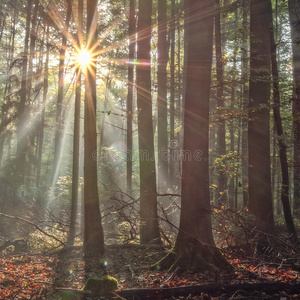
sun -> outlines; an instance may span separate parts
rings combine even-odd
[[[92,61],[91,53],[90,55],[89,51],[83,48],[83,49],[79,51],[78,56],[78,65],[81,66],[82,70],[83,69],[87,68],[91,63]]]

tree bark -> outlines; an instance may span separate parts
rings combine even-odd
[[[43,88],[43,104],[42,102],[43,107],[41,113],[40,125],[38,143],[38,151],[37,168],[36,185],[38,188],[40,184],[41,174],[42,161],[43,149],[44,135],[45,115],[45,111],[48,92],[48,85],[49,63],[49,54],[50,50],[49,37],[50,34],[49,29],[49,25],[50,24],[46,23],[46,54],[45,69],[44,73]]]
[[[269,0],[264,0],[258,1],[254,0],[250,0],[250,61],[249,108],[248,135],[249,166],[248,170],[249,178],[249,201],[248,206],[249,210],[266,229],[274,225],[271,184],[270,159],[270,130],[269,126],[270,118],[269,108],[270,102],[270,83],[269,81],[271,72],[270,65],[270,29],[271,23],[269,11]]]
[[[174,180],[174,175],[176,159],[175,158],[175,150],[177,146],[177,142],[175,139],[175,24],[176,26],[175,19],[175,0],[171,0],[171,16],[169,33],[170,35],[170,92],[170,141],[169,145],[170,149],[170,153],[169,176],[169,182],[171,185]]]
[[[161,243],[158,224],[156,187],[156,172],[155,167],[154,144],[152,113],[151,82],[151,59],[150,54],[151,24],[152,0],[140,0],[139,3],[137,59],[141,64],[137,65],[136,71],[137,73],[137,95],[138,117],[138,131],[139,151],[140,173],[140,239],[141,243]]]
[[[132,161],[133,153],[133,98],[134,76],[134,67],[133,62],[135,58],[136,36],[135,38],[136,30],[136,24],[135,9],[136,5],[135,0],[130,0],[129,26],[129,55],[128,60],[129,58],[128,69],[128,83],[127,106],[127,137],[126,141],[127,145],[127,157],[126,161],[127,179],[127,191],[128,195],[132,195],[132,186],[133,164],[133,159]]]
[[[218,117],[217,138],[217,149],[219,157],[224,156],[226,153],[225,128],[225,121],[223,117],[224,99],[224,93],[223,70],[222,42],[221,22],[220,1],[216,0],[216,6],[218,11],[215,17],[215,38],[216,60],[216,64],[217,86],[217,104],[219,119]],[[217,192],[218,190],[217,198],[226,190],[227,186],[227,180],[225,170],[220,168],[218,175],[218,187]]]
[[[286,225],[292,241],[296,243],[298,242],[297,232],[296,231],[292,215],[289,197],[290,184],[289,175],[289,171],[287,155],[287,148],[284,135],[282,121],[280,111],[280,98],[279,77],[277,61],[276,56],[276,45],[275,43],[273,25],[270,32],[271,50],[271,62],[272,66],[273,86],[273,92],[274,106],[273,111],[275,127],[279,150],[279,154],[281,170],[282,181],[281,190],[281,200],[283,207],[284,214]],[[272,7],[270,7],[271,18],[272,20]]]
[[[158,89],[157,103],[158,117],[158,162],[157,166],[158,174],[158,189],[159,193],[163,193],[167,191],[168,183],[167,185],[168,177],[168,125],[167,92],[167,64],[168,60],[167,45],[167,0],[159,0],[158,3],[158,71],[157,75]]]
[[[209,105],[211,78],[213,27],[213,12],[214,6],[212,1],[208,0],[202,1],[200,6],[198,0],[189,0],[188,6],[186,7],[185,16],[189,32],[189,45],[187,52],[186,90],[184,112],[184,138],[183,151],[187,154],[183,157],[182,176],[182,190],[181,211],[179,232],[175,245],[174,252],[165,257],[159,264],[162,268],[168,268],[172,269],[178,266],[183,269],[187,269],[197,271],[208,269],[217,271],[219,269],[229,269],[230,266],[215,246],[212,234],[209,180]],[[200,14],[202,18],[198,17]]]
[[[86,258],[94,258],[101,257],[104,253],[104,238],[100,212],[97,182],[97,161],[95,157],[97,150],[96,113],[96,65],[90,65],[86,70],[86,81],[84,111],[84,210],[85,221],[84,232],[84,252]],[[96,42],[96,33],[94,29],[97,23],[97,0],[87,0],[87,38],[90,42],[88,50],[92,48],[91,56],[95,55],[92,51],[96,51],[97,47],[94,47]]]
[[[17,127],[17,144],[16,167],[16,172],[17,170],[19,184],[23,184],[24,180],[26,165],[27,138],[26,125],[26,119],[27,91],[28,87],[27,86],[27,78],[28,56],[28,49],[30,30],[30,24],[31,12],[32,0],[28,0],[27,5],[27,12],[25,32],[24,47],[23,59],[22,64],[22,77],[20,95],[20,101],[17,112],[18,116]]]
[[[248,59],[248,45],[249,29],[247,24],[248,22],[248,18],[249,0],[243,0],[243,33],[242,50],[241,48],[242,56],[242,109],[243,113],[242,120],[242,178],[243,200],[243,205],[245,209],[247,206],[249,197],[248,192],[248,110],[249,96],[248,81],[249,83],[248,72],[249,66],[247,61]]]
[[[76,77],[75,100],[74,123],[73,151],[73,155],[72,178],[72,186],[71,205],[70,224],[70,228],[68,240],[68,245],[74,245],[75,238],[76,234],[76,223],[78,207],[79,173],[80,135],[80,122],[81,100],[81,82],[82,84],[81,75],[82,70],[79,66],[76,72]],[[83,33],[82,32],[83,10],[83,0],[78,0],[78,33],[77,40],[78,38],[79,49],[81,49],[82,43],[81,38]]]
[[[293,206],[295,215],[300,215],[300,48],[299,44],[300,40],[300,16],[299,18],[300,5],[299,1],[295,0],[289,0],[288,3],[289,9],[289,13],[291,29],[292,41],[292,45],[294,76],[294,84],[293,107],[293,122],[294,144],[294,184],[294,204]]]
[[[56,180],[56,176],[59,160],[61,149],[61,133],[63,125],[63,113],[62,115],[63,107],[64,88],[65,70],[65,56],[67,45],[67,37],[69,25],[71,17],[72,7],[72,0],[67,0],[67,13],[66,18],[65,25],[67,32],[63,32],[62,43],[60,50],[59,68],[58,81],[58,90],[56,108],[56,116],[54,148],[53,170],[52,177],[52,181]]]

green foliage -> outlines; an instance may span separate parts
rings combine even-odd
[[[113,291],[117,289],[118,289],[118,282],[116,278],[109,276],[104,276],[100,278],[88,278],[88,279],[83,289],[84,290],[90,290],[96,292],[106,292]]]

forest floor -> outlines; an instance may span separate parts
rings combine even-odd
[[[119,289],[113,299],[242,299],[300,299],[300,289],[294,288],[300,285],[299,271],[293,270],[287,266],[281,266],[264,262],[260,259],[254,258],[239,259],[230,257],[228,258],[234,267],[234,271],[229,274],[216,274],[211,272],[199,273],[181,272],[177,271],[170,273],[160,270],[150,271],[149,266],[155,263],[166,254],[160,250],[131,247],[110,247],[107,251],[104,259],[108,274],[118,279],[119,283]],[[0,259],[0,299],[109,299],[106,297],[90,297],[80,294],[85,282],[85,266],[79,251],[73,251],[69,256],[30,254],[16,255],[2,252]],[[165,291],[160,298],[159,294],[138,294],[144,289],[157,289]],[[127,296],[121,292],[134,289],[135,296]],[[68,291],[68,297],[63,298],[58,295],[61,290]],[[200,285],[206,287],[201,293]],[[194,286],[190,290],[186,286]],[[92,276],[98,274],[88,274]]]

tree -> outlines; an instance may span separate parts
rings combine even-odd
[[[242,177],[243,199],[243,207],[246,208],[248,201],[248,111],[249,93],[248,84],[249,80],[249,76],[248,69],[249,69],[248,62],[248,39],[249,35],[248,30],[248,16],[249,6],[248,8],[249,0],[243,0],[243,9],[242,24],[243,34],[241,51],[242,53],[242,73],[241,77],[242,81],[242,108],[243,112],[242,123]]]
[[[223,110],[224,104],[224,93],[223,70],[223,66],[222,45],[222,41],[221,36],[222,38],[221,25],[221,14],[219,10],[215,17],[215,37],[216,59],[216,64],[217,86],[217,106],[220,114],[220,118],[217,130],[217,150],[220,157],[226,154],[225,128],[225,121],[222,117]],[[226,175],[223,169],[219,171],[218,178],[218,194],[217,198],[226,190],[227,184],[227,180]],[[216,0],[216,7],[219,8],[220,6],[220,1]]]
[[[74,243],[76,231],[76,221],[78,205],[78,200],[79,178],[79,163],[80,141],[80,121],[81,99],[81,72],[82,72],[80,65],[76,70],[76,85],[75,100],[74,123],[73,151],[72,181],[72,189],[71,204],[70,227],[68,242],[72,246]],[[83,43],[82,37],[83,33],[82,31],[83,13],[83,0],[78,0],[78,45],[79,49],[82,49]]]
[[[71,17],[72,9],[72,0],[67,0],[67,12],[65,24],[66,31],[63,32],[62,43],[60,49],[58,81],[58,88],[56,108],[56,127],[55,131],[54,150],[53,168],[52,181],[55,182],[57,174],[57,169],[59,166],[59,160],[61,148],[61,135],[63,120],[63,103],[64,93],[65,71],[65,56],[67,45],[67,37],[69,25]]]
[[[95,57],[97,49],[96,44],[97,0],[87,0],[87,49],[90,53],[93,59],[92,63],[87,67],[85,76],[86,80],[84,112],[84,214],[85,218],[84,225],[84,252],[86,257],[91,258],[101,257],[104,253],[104,238],[100,212],[97,182],[97,162],[95,159],[95,154],[97,150],[96,114],[96,70]]]
[[[158,183],[158,188],[161,193],[160,189],[165,190],[164,185],[166,183],[168,176],[168,160],[166,155],[168,152],[168,119],[167,90],[167,63],[168,59],[167,46],[167,4],[166,0],[159,0],[158,3],[158,71],[157,75],[158,89],[157,103],[158,117]]]
[[[292,43],[293,69],[294,67],[294,84],[293,107],[293,119],[294,141],[294,205],[294,213],[297,214],[300,210],[300,48],[299,44],[300,40],[300,26],[299,17],[300,5],[299,1],[295,0],[288,0],[289,11],[290,23],[291,27]]]
[[[135,56],[135,52],[136,40],[135,36],[136,30],[135,5],[135,0],[130,0],[129,28],[129,49],[128,80],[127,105],[127,141],[126,139],[127,147],[127,166],[126,164],[127,170],[127,192],[130,196],[132,192],[132,171],[133,167],[132,165],[133,143],[133,134],[132,130],[133,112],[133,97],[134,75],[134,67],[133,63]]]
[[[175,151],[173,144],[175,140],[175,28],[176,23],[175,20],[175,0],[171,0],[171,15],[169,35],[170,35],[170,142],[169,146],[170,150],[170,154],[169,177],[169,182],[173,182],[175,177],[174,175],[175,163],[174,157]],[[175,145],[177,144],[175,141]]]
[[[19,182],[22,184],[24,180],[26,166],[27,136],[26,128],[25,123],[26,125],[27,98],[27,88],[28,90],[27,82],[28,56],[28,52],[30,29],[30,25],[31,11],[32,1],[28,0],[27,5],[27,12],[25,32],[24,49],[22,65],[22,75],[20,95],[20,102],[18,108],[17,136],[17,147],[16,164],[16,168],[19,178]]]
[[[213,2],[209,0],[202,1],[190,0],[185,11],[185,19],[189,30],[188,41],[189,45],[187,51],[186,90],[184,112],[184,142],[183,147],[184,153],[189,154],[183,159],[182,174],[182,194],[181,209],[179,233],[176,240],[174,251],[164,258],[160,263],[162,267],[173,268],[179,266],[184,269],[188,269],[196,271],[207,269],[229,269],[230,266],[215,246],[212,234],[209,182],[209,164],[208,159],[209,153],[208,149],[209,129],[209,105],[211,78],[213,27]]]
[[[42,161],[43,149],[44,135],[45,115],[46,105],[48,90],[48,86],[49,64],[49,54],[50,50],[49,37],[50,34],[48,21],[46,21],[46,55],[45,66],[43,84],[43,106],[41,114],[39,133],[38,144],[38,152],[37,165],[36,186],[39,187],[40,183],[41,173]]]
[[[271,22],[270,38],[271,48],[271,58],[273,86],[273,92],[274,106],[273,111],[276,134],[279,148],[279,154],[281,170],[282,181],[281,194],[281,202],[282,202],[285,219],[288,231],[291,237],[291,240],[297,243],[298,241],[297,234],[292,216],[290,202],[289,198],[290,188],[289,171],[287,155],[287,148],[283,128],[281,115],[280,108],[280,98],[279,77],[278,64],[277,66],[276,48],[273,25]],[[272,20],[272,11],[271,2],[269,2],[270,7],[269,10]]]
[[[160,235],[158,223],[156,187],[156,176],[154,150],[154,140],[152,116],[151,80],[151,59],[150,54],[151,26],[152,0],[140,0],[139,4],[137,54],[137,59],[140,63],[136,67],[137,79],[137,95],[138,117],[138,130],[139,152],[140,174],[140,235],[141,243],[160,243]]]
[[[265,230],[269,230],[274,223],[272,200],[270,161],[270,113],[269,109],[270,101],[270,76],[271,72],[270,65],[271,58],[270,53],[270,33],[271,23],[268,0],[257,1],[255,0],[250,0],[250,72],[249,95],[249,110],[248,133],[249,169],[248,167],[249,181],[249,200],[248,204],[249,212],[257,218],[263,225]]]

